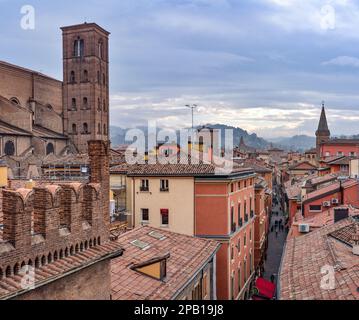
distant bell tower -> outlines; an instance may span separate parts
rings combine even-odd
[[[91,140],[98,140],[109,141],[109,135],[109,36],[110,33],[94,23],[85,23],[61,28],[63,36],[63,90],[64,122],[65,134],[69,136],[78,149],[80,153],[87,153],[87,142]]]
[[[320,148],[321,150],[321,144],[326,142],[330,140],[330,133],[326,117],[325,108],[324,101],[322,104],[322,109],[319,123],[318,128],[316,132],[316,143],[317,155],[319,159],[321,156],[320,152],[321,154]]]

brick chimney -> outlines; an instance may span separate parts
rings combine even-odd
[[[107,228],[110,222],[109,205],[110,197],[109,199],[110,187],[110,181],[109,158],[109,142],[104,141],[100,140],[88,141],[88,149],[90,168],[90,183],[99,183],[101,186],[101,205],[103,213],[104,221]]]

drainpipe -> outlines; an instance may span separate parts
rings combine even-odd
[[[135,184],[134,177],[132,177],[132,189],[133,197],[132,201],[133,205],[132,204],[133,209],[132,216],[132,221],[133,219],[132,224],[133,228],[135,228]]]

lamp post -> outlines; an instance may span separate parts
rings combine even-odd
[[[196,104],[192,104],[192,105],[189,104],[184,106],[190,109],[191,109],[192,121],[191,140],[191,144],[193,147],[194,133],[194,111],[198,106]]]
[[[190,109],[191,109],[192,119],[192,131],[193,133],[194,125],[194,109],[195,109],[199,106],[195,104],[189,105],[190,104],[184,106]]]

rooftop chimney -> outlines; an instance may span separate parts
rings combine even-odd
[[[336,223],[340,221],[349,217],[349,208],[342,208],[338,207],[340,208],[334,208],[334,223]]]

